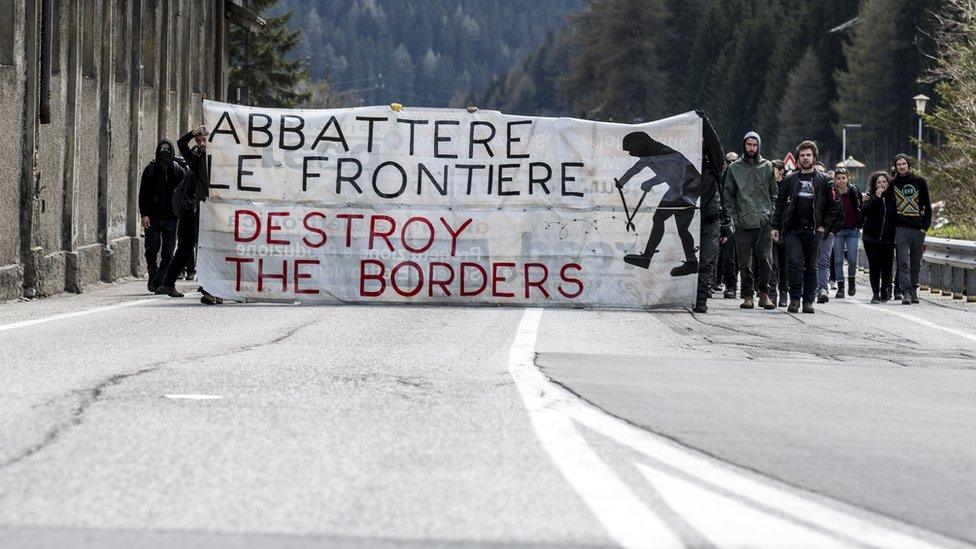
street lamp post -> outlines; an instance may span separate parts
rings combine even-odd
[[[930,98],[923,94],[919,94],[913,98],[915,105],[916,112],[918,115],[918,131],[917,154],[918,163],[921,163],[922,157],[923,122],[923,117],[925,113],[927,104]]]
[[[842,156],[841,160],[846,161],[847,157],[846,153],[847,139],[846,135],[848,129],[859,129],[863,126],[860,124],[844,124],[842,130]]]

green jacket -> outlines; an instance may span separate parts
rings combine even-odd
[[[724,204],[736,228],[754,229],[763,227],[771,222],[778,192],[778,186],[775,180],[771,162],[759,155],[751,162],[744,156],[730,165],[723,176]]]

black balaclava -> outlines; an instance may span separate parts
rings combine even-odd
[[[155,161],[162,167],[168,170],[169,169],[174,157],[174,152],[172,143],[167,140],[161,140],[156,147],[155,156]]]

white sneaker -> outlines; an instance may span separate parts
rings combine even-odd
[[[837,288],[837,283],[834,281],[830,281],[829,284],[829,289],[832,290],[836,290]]]

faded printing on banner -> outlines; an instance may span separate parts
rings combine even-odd
[[[327,110],[290,110],[255,108],[205,101],[211,168],[210,198],[201,207],[198,272],[202,286],[215,295],[238,301],[493,304],[635,308],[690,304],[694,297],[703,122],[696,112],[635,126],[562,118],[521,117],[483,111],[373,107]]]

